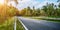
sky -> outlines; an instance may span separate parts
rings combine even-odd
[[[42,6],[46,5],[47,1],[49,3],[55,3],[53,4],[58,5],[57,1],[56,3],[57,0],[21,0],[23,1],[19,0],[18,0],[18,4],[17,7],[13,1],[12,4],[12,5],[18,8],[18,9],[22,9],[28,7],[28,6],[32,8],[34,5],[36,9],[38,8],[42,8]]]

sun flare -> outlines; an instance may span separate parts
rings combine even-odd
[[[4,0],[0,0],[0,4],[4,4]]]

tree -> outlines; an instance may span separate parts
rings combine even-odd
[[[20,16],[26,15],[26,10],[27,12],[26,8],[25,8],[21,10],[19,14],[22,15]]]
[[[32,16],[35,16],[36,15],[36,11],[34,10],[36,10],[34,6],[33,5]]]
[[[39,7],[36,11],[36,16],[40,16],[40,9]]]
[[[60,16],[60,4],[59,2],[58,7],[59,7],[57,11],[58,16]]]
[[[53,3],[49,4],[47,2],[47,5],[43,6],[43,10],[48,16],[52,16],[54,9],[54,4]]]
[[[60,0],[57,0],[57,2],[60,2]]]
[[[48,3],[47,6],[43,6],[42,10],[41,11],[41,15],[45,15],[43,14],[48,15]]]
[[[47,6],[43,6],[43,9],[46,13],[47,11]]]
[[[58,6],[60,9],[60,2]]]
[[[9,18],[14,16],[16,12],[16,10],[19,10],[14,7],[7,6],[5,5],[1,5],[0,8],[0,22],[5,22],[5,20]]]
[[[31,16],[32,14],[32,9],[28,6],[26,10],[26,14],[27,16]]]

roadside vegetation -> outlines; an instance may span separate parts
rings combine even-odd
[[[31,18],[33,19],[42,20],[51,21],[56,22],[60,22],[60,20],[56,19],[52,19],[46,18]]]
[[[25,30],[21,23],[17,20],[16,23],[16,30]]]
[[[0,24],[0,30],[14,30],[14,17],[10,17],[12,18],[8,18],[4,23]]]
[[[32,17],[37,16],[38,17],[39,16],[52,17],[58,18],[56,17],[60,18],[60,3],[56,2],[59,4],[57,5],[56,5],[53,3],[48,4],[50,3],[46,3],[46,5],[45,5],[41,8],[34,9],[36,8],[33,6],[32,9],[28,6],[28,7],[21,10],[19,12],[17,15],[20,16],[30,17],[34,16]]]
[[[14,30],[14,16],[16,15],[17,9],[12,6],[4,5],[0,5],[0,30]]]
[[[14,16],[18,15],[18,9],[16,7],[12,6],[12,4],[7,5],[9,1],[10,0],[4,0],[4,4],[0,4],[0,30],[14,30],[14,22],[15,18],[14,20],[15,17]],[[16,26],[17,24],[17,30],[24,30],[20,22],[18,20]],[[15,3],[18,4],[17,0],[14,0]]]

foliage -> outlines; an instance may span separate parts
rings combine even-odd
[[[34,5],[32,9],[28,6],[29,7],[22,9],[20,12],[19,10],[20,14],[18,15],[25,16],[60,16],[60,2],[58,6],[56,5],[53,4],[55,3],[48,4],[48,3],[45,5],[40,9],[41,8],[35,9]]]
[[[20,23],[17,19],[16,30],[25,30],[21,23],[21,21]]]
[[[4,5],[0,5],[0,23],[6,22],[4,21],[10,17],[14,17],[12,16],[16,15],[16,11],[17,9],[12,6]]]
[[[0,30],[14,30],[14,26],[13,28],[14,24],[14,17],[10,17],[12,18],[8,18],[4,23],[0,25]]]

